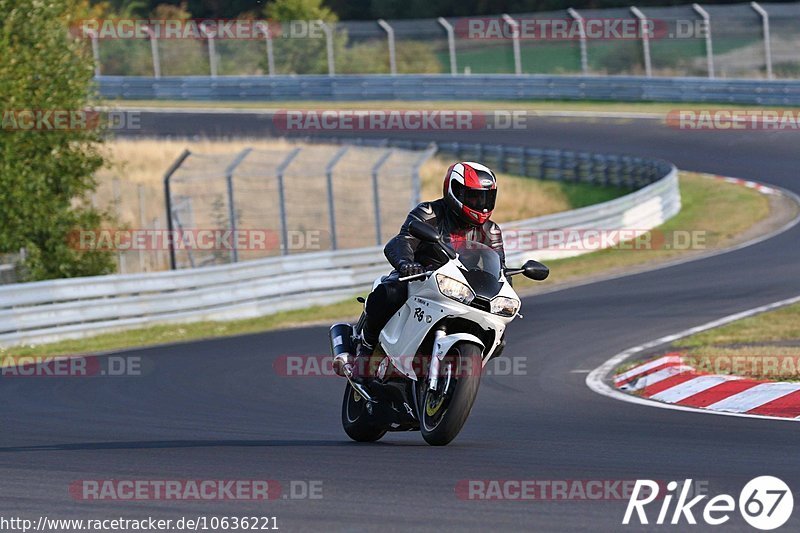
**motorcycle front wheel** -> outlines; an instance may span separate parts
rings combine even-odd
[[[386,433],[386,429],[372,421],[371,416],[367,408],[367,402],[348,382],[344,394],[342,409],[342,425],[347,435],[353,440],[359,442],[373,442],[378,440]]]
[[[421,391],[419,396],[421,400],[420,413],[420,429],[423,437],[428,444],[438,446],[447,445],[459,434],[467,419],[475,400],[480,383],[482,364],[482,348],[474,343],[459,341],[441,361],[436,391],[430,391],[425,380],[420,380]]]

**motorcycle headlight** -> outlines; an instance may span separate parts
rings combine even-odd
[[[503,316],[510,317],[516,315],[520,307],[520,303],[517,299],[499,296],[492,299],[490,303],[490,307],[491,313]]]
[[[441,274],[437,274],[436,277],[437,284],[439,289],[442,294],[450,298],[465,304],[469,304],[474,298],[474,293],[467,285],[455,279]]]

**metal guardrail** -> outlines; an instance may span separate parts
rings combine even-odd
[[[157,324],[207,320],[224,320],[259,316],[316,304],[332,303],[366,289],[375,278],[390,270],[379,246],[359,249],[298,254],[202,268],[144,274],[114,275],[17,284],[0,287],[0,346],[51,342],[111,331]],[[492,152],[502,154],[503,166],[527,164],[518,168],[545,170],[564,179],[583,180],[600,176],[600,181],[643,186],[634,192],[611,201],[576,210],[502,225],[506,231],[569,228],[633,229],[644,230],[658,226],[681,210],[676,167],[663,161],[566,151],[546,151],[512,147],[491,147],[471,145],[443,146],[442,151],[456,150],[459,157],[479,148],[487,157]],[[532,255],[542,259],[554,257],[550,251],[509,250],[509,262],[516,262]],[[546,153],[544,166],[538,158]]]
[[[800,105],[800,81],[687,78],[653,78],[633,76],[582,76],[504,75],[444,75],[340,75],[335,77],[322,75],[255,77],[251,76],[210,77],[200,76],[150,78],[146,77],[102,76],[97,78],[99,92],[104,98],[130,100],[258,101],[320,100],[329,101],[396,100],[588,100],[642,102],[707,102],[762,105]]]
[[[618,230],[628,230],[637,234],[658,227],[678,213],[681,208],[677,168],[671,167],[665,176],[645,187],[622,197],[599,204],[569,211],[501,225],[507,240],[509,236],[517,235],[517,240],[524,240],[524,235],[531,232],[568,229],[577,230],[579,237],[578,245],[574,244],[561,247],[553,243],[552,249],[539,249],[525,250],[525,244],[516,244],[518,250],[507,252],[507,264],[521,263],[529,259],[535,259],[544,261],[577,256],[592,251],[594,248],[592,232],[586,230],[601,229],[611,232]]]

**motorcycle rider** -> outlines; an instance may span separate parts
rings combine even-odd
[[[371,355],[378,340],[380,332],[389,320],[406,302],[408,295],[407,283],[398,278],[419,274],[441,265],[446,259],[441,257],[439,249],[410,235],[409,224],[415,220],[427,223],[437,229],[444,242],[454,245],[466,241],[478,242],[494,249],[500,256],[501,263],[505,268],[505,256],[501,231],[498,225],[490,220],[495,204],[497,192],[497,179],[492,170],[482,164],[471,162],[459,162],[450,166],[444,178],[443,197],[433,201],[421,203],[410,212],[398,235],[391,239],[384,248],[384,254],[394,269],[371,293],[366,302],[366,318],[356,353],[357,358]],[[340,374],[342,365],[354,363],[341,357],[334,361],[334,369]]]

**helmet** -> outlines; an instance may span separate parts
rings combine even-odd
[[[492,170],[485,166],[474,162],[460,162],[449,167],[444,180],[443,195],[446,204],[459,219],[471,225],[480,225],[490,218],[495,205],[497,190],[497,180]]]

